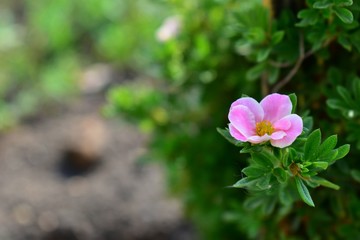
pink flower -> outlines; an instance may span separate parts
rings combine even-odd
[[[295,114],[291,114],[292,106],[291,100],[288,96],[275,93],[267,96],[259,103],[254,99],[250,97],[244,97],[239,99],[232,103],[228,117],[230,121],[229,128],[230,134],[236,139],[243,142],[248,142],[256,144],[262,143],[270,140],[271,146],[282,148],[286,147],[292,144],[301,133],[303,129],[303,123],[302,118]]]

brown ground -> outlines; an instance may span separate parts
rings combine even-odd
[[[137,160],[146,151],[144,147],[146,137],[138,132],[136,128],[124,122],[105,120],[98,116],[99,108],[102,103],[99,97],[88,96],[59,111],[55,111],[49,116],[37,117],[1,136],[0,145],[0,240],[29,240],[33,239],[56,240],[71,240],[160,239],[195,239],[192,228],[183,219],[179,202],[166,196],[164,184],[164,177],[160,166],[153,164],[146,164]],[[91,156],[76,156],[76,148],[82,154]]]

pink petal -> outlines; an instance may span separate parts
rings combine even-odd
[[[277,140],[281,139],[287,135],[284,131],[277,131],[275,132],[270,135],[271,139],[276,140]]]
[[[254,143],[256,144],[268,141],[272,138],[268,135],[266,134],[262,136],[259,136],[255,135],[247,138],[248,142]]]
[[[303,123],[302,118],[295,114],[291,114],[278,121],[279,122],[285,122],[289,121],[290,123],[290,127],[283,131],[287,134],[283,138],[278,140],[274,139],[271,140],[271,145],[275,147],[283,148],[288,146],[292,144],[298,136],[302,133],[303,127]],[[278,123],[277,123],[273,125],[278,125],[282,126]]]
[[[251,136],[255,134],[255,119],[254,115],[247,107],[242,105],[239,105],[232,108],[231,108],[229,113],[228,118],[230,122],[242,135],[246,137]]]
[[[249,110],[253,113],[255,117],[255,121],[258,122],[262,121],[264,116],[264,112],[260,104],[254,99],[250,97],[245,97],[241,98],[232,103],[231,108],[229,109],[231,109],[236,106],[242,105],[248,107]]]
[[[240,133],[230,122],[229,127],[229,129],[230,135],[236,139],[237,140],[245,142],[247,141],[247,138]]]
[[[282,118],[290,114],[292,109],[292,104],[289,97],[287,95],[283,95],[275,93],[265,97],[260,103],[264,111],[264,120],[267,120],[273,123]]]
[[[273,124],[273,128],[279,130],[284,130],[284,131],[289,129],[291,127],[291,123],[290,119],[286,118],[283,118],[277,121]],[[288,116],[290,116],[289,114]]]

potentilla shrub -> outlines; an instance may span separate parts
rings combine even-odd
[[[159,37],[159,44],[153,48],[158,64],[150,69],[157,69],[157,80],[146,86],[133,84],[112,89],[109,93],[107,112],[114,114],[120,113],[138,122],[141,128],[151,132],[150,152],[153,159],[160,159],[166,168],[170,190],[182,199],[187,213],[197,227],[202,239],[355,239],[360,238],[360,166],[358,162],[360,155],[360,80],[358,73],[360,50],[359,1],[343,0],[274,1],[188,0],[171,1],[174,11],[154,35]]]

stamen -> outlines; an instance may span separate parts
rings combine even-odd
[[[256,132],[258,136],[262,136],[266,134],[271,135],[274,131],[274,129],[272,125],[269,121],[265,120],[257,123],[256,124]]]

